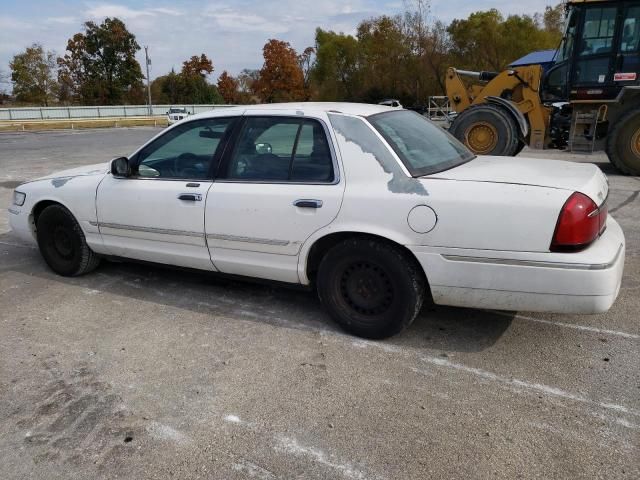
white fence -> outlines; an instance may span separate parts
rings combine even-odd
[[[59,107],[36,107],[14,108],[0,108],[0,121],[23,120],[55,120],[74,119],[93,118],[134,117],[149,116],[149,107],[146,105],[122,105],[120,106],[81,106]],[[229,107],[233,105],[153,105],[152,110],[152,115],[157,116],[163,116],[172,107],[184,107],[192,114],[208,111],[213,109]]]

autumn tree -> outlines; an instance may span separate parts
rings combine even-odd
[[[181,73],[186,76],[198,75],[204,78],[209,74],[213,73],[214,69],[212,60],[210,59],[203,53],[199,57],[194,55],[188,60],[183,62],[182,72]]]
[[[33,44],[23,52],[15,55],[10,63],[11,73],[11,80],[13,84],[13,92],[18,101],[38,104],[44,106],[49,106],[50,101],[55,98],[58,87],[56,80],[56,54],[52,51],[45,51],[41,44]]]
[[[143,99],[143,77],[140,65],[135,58],[135,54],[140,48],[133,34],[128,31],[124,23],[117,18],[107,18],[99,25],[91,21],[85,22],[84,31],[75,35],[68,41],[65,55],[58,59],[60,81],[63,86],[62,93],[85,104],[95,103],[100,104],[116,104],[125,102],[140,103]]]
[[[226,103],[230,104],[234,104],[239,103],[239,83],[237,79],[232,76],[231,77],[225,69],[220,76],[217,83],[217,87],[220,94]]]
[[[298,61],[298,55],[288,42],[272,39],[265,44],[263,51],[264,63],[258,79],[254,83],[254,89],[262,101],[269,103],[278,102],[296,101],[305,99],[304,76]]]

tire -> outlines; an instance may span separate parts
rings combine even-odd
[[[513,152],[512,156],[516,156],[523,150],[526,145],[526,144],[523,140],[519,140],[518,142],[518,146],[517,146],[515,151]]]
[[[37,220],[37,240],[41,254],[49,267],[55,272],[63,276],[78,276],[94,270],[100,262],[100,257],[91,250],[87,244],[84,234],[80,226],[69,210],[61,205],[50,205],[43,210]]]
[[[616,120],[607,138],[606,152],[612,164],[624,175],[640,175],[640,109],[636,108],[625,113]]]
[[[457,116],[450,128],[450,132],[476,154],[481,155],[512,156],[517,153],[520,140],[518,125],[511,115],[498,105],[486,103],[478,105],[473,105],[462,112]]]
[[[394,245],[371,239],[363,239],[353,238],[338,244],[327,252],[320,263],[317,278],[317,291],[321,302],[334,320],[345,330],[357,336],[372,339],[382,339],[397,334],[411,324],[419,312],[426,294],[427,284],[423,271],[416,261]]]

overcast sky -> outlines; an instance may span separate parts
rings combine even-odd
[[[30,44],[38,42],[60,54],[64,53],[68,38],[82,30],[82,23],[87,20],[100,21],[108,16],[122,18],[141,46],[148,44],[152,61],[151,79],[164,74],[174,67],[179,70],[182,62],[192,55],[207,54],[213,61],[215,69],[213,80],[225,69],[234,75],[244,68],[258,68],[262,65],[261,48],[268,39],[275,38],[288,41],[299,51],[314,43],[314,31],[316,27],[353,34],[360,20],[374,16],[399,13],[403,10],[404,0],[277,0],[201,1],[127,0],[106,2],[75,0],[0,0],[0,71],[8,72],[11,58]],[[496,8],[505,13],[535,13],[556,2],[547,0],[530,0],[526,2],[516,2],[512,0],[432,0],[431,15],[445,21],[465,17],[473,11]],[[144,52],[138,53],[138,59],[143,66]]]

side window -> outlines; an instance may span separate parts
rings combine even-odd
[[[322,125],[314,120],[283,117],[248,117],[240,135],[227,169],[226,178],[234,180],[289,182],[331,182],[333,178],[333,164],[329,145]]]
[[[232,118],[215,118],[213,119],[204,119],[186,123],[172,129],[142,150],[138,157],[138,169],[137,176],[143,178],[200,179],[209,179],[209,171],[217,149],[223,136],[233,120]]]
[[[621,53],[634,52],[638,52],[640,49],[640,6],[635,7],[629,7],[624,17],[625,19],[622,30],[621,49]]]
[[[581,43],[578,48],[579,56],[584,56],[608,53],[612,51],[616,17],[617,7],[590,8],[586,10],[584,26],[581,39]]]

